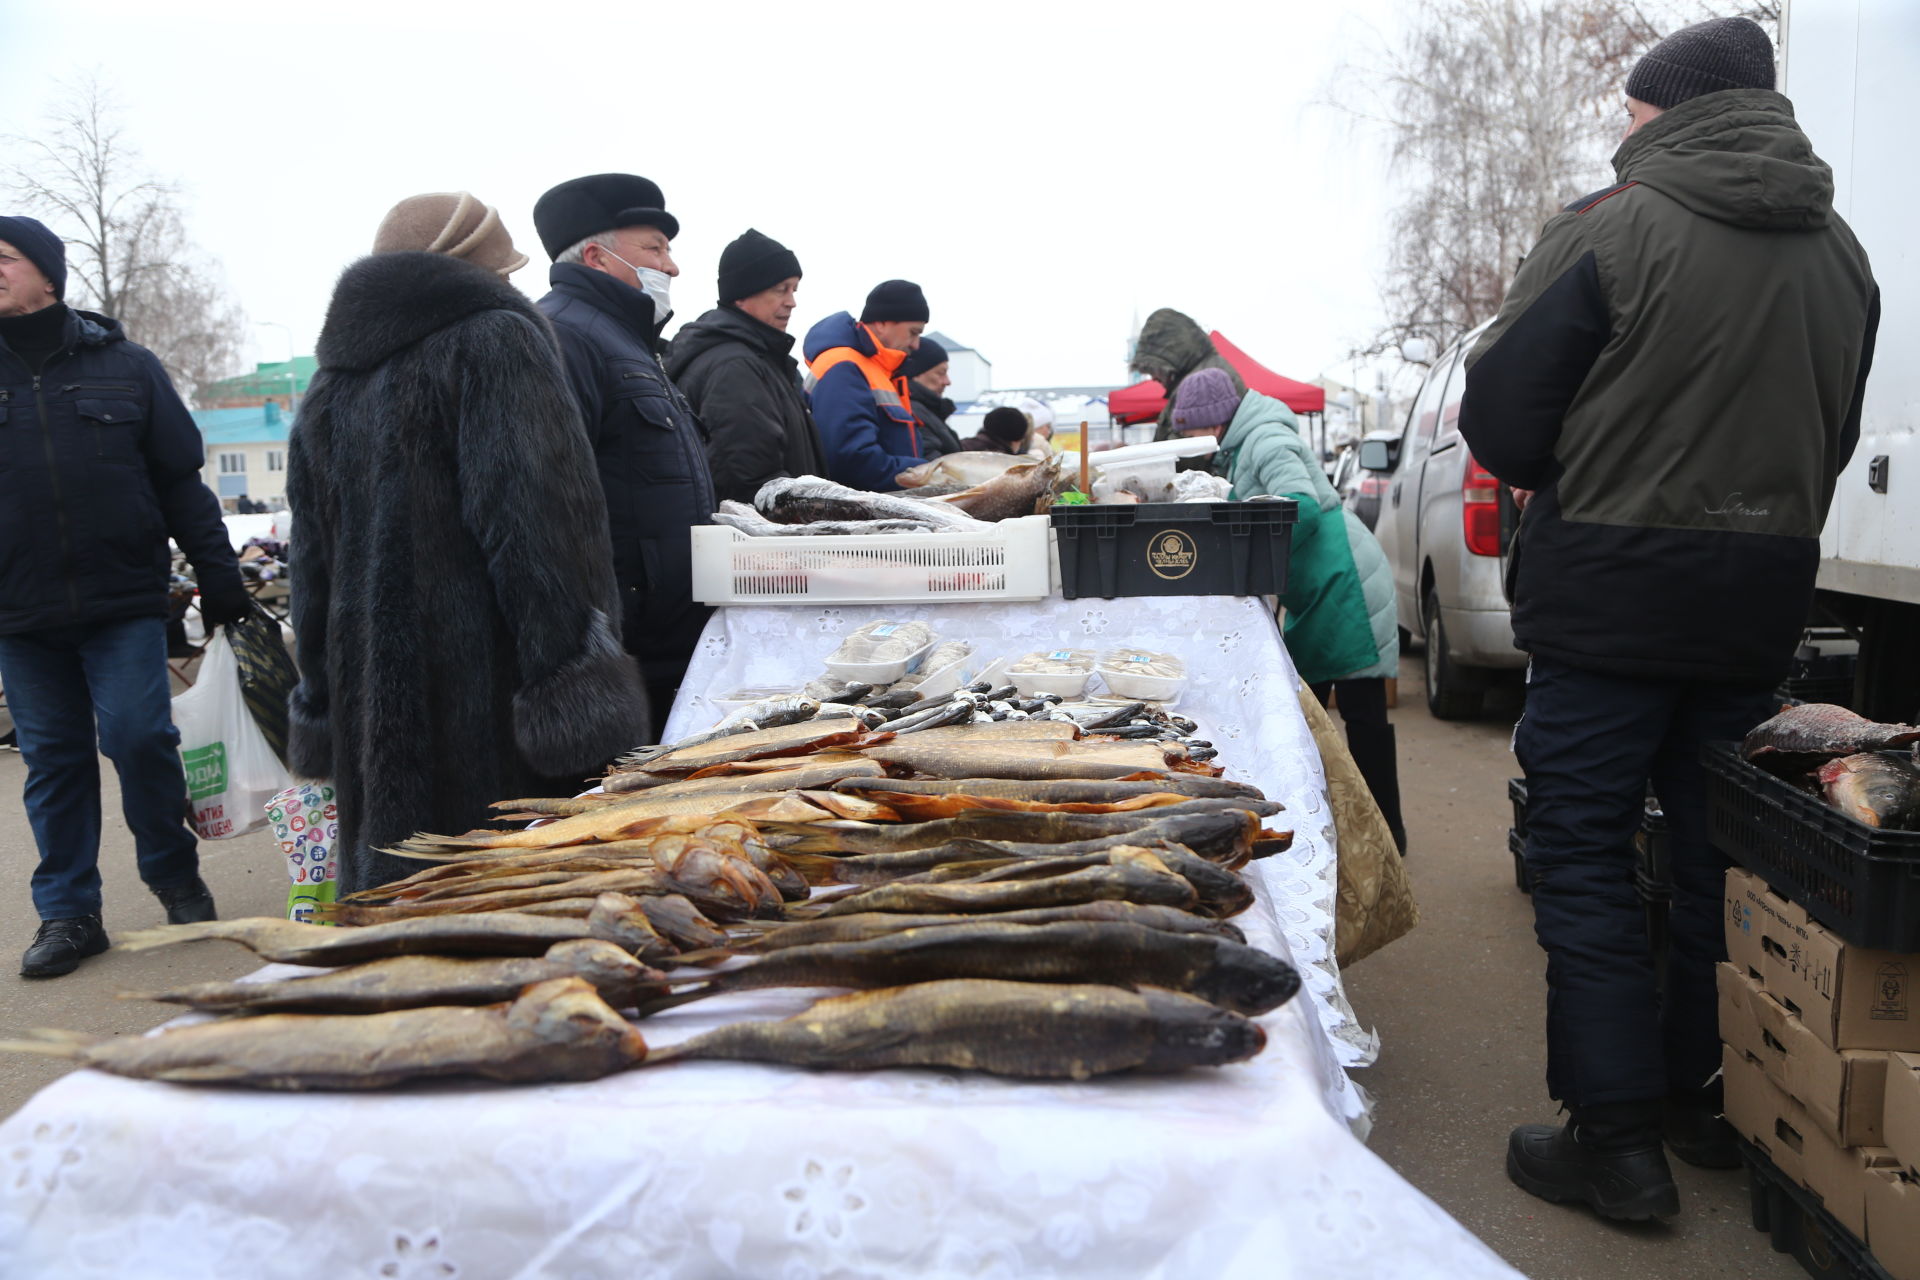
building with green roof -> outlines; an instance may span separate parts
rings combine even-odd
[[[216,410],[257,407],[271,400],[279,403],[282,409],[291,412],[317,372],[317,359],[312,356],[296,356],[288,361],[258,363],[254,371],[211,383],[202,388],[196,398],[204,408]]]

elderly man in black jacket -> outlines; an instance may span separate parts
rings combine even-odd
[[[801,475],[824,475],[823,452],[791,350],[796,339],[787,332],[802,272],[796,254],[771,238],[751,228],[721,251],[718,276],[719,305],[681,329],[673,340],[666,367],[674,383],[686,394],[710,436],[710,460],[717,497],[749,503],[768,480]]]
[[[551,291],[536,304],[554,325],[566,370],[596,455],[607,506],[627,649],[640,659],[657,730],[663,726],[709,611],[692,600],[690,528],[709,522],[716,503],[704,433],[684,396],[668,379],[659,360],[661,330],[671,314],[669,289],[678,272],[669,246],[680,227],[655,183],[632,174],[601,174],[566,181],[540,196],[532,215],[543,244],[554,261],[549,277]]]
[[[23,977],[57,977],[107,948],[97,862],[101,823],[97,751],[115,763],[141,876],[176,924],[214,918],[214,902],[199,874],[196,837],[186,823],[186,783],[171,714],[165,631],[169,604],[171,536],[194,564],[208,625],[238,620],[250,607],[216,499],[199,478],[204,459],[199,432],[154,354],[127,340],[117,321],[65,305],[66,264],[63,241],[33,218],[0,216],[0,675],[28,771],[24,802],[39,852],[31,893],[42,924],[22,960]]]

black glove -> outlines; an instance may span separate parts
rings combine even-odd
[[[207,629],[239,621],[250,615],[254,607],[253,599],[236,577],[230,585],[201,586],[200,609]]]

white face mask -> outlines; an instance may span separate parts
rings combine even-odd
[[[653,303],[656,323],[663,325],[672,313],[670,298],[671,277],[665,273],[651,268],[635,266],[610,250],[605,250],[608,254],[636,273],[639,287]]]

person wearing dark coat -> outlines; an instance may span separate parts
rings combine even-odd
[[[899,375],[907,380],[912,412],[916,420],[921,451],[928,461],[961,450],[960,439],[946,420],[956,412],[957,406],[943,394],[951,384],[948,353],[940,343],[923,335],[917,348],[900,366]]]
[[[196,836],[184,819],[187,786],[171,715],[167,647],[172,537],[194,567],[208,628],[240,619],[251,608],[216,500],[200,479],[204,458],[199,432],[155,355],[127,339],[118,321],[65,305],[65,243],[35,218],[0,216],[0,676],[26,768],[25,809],[40,857],[30,885],[41,924],[21,963],[23,977],[58,977],[107,948],[98,860],[101,824],[98,756],[105,753],[118,773],[124,819],[134,838],[139,872],[174,923],[211,920],[216,908],[198,871]]]
[[[709,457],[716,497],[750,504],[763,484],[777,478],[824,474],[824,456],[792,350],[796,338],[787,332],[802,272],[796,255],[771,238],[751,228],[722,250],[718,280],[719,305],[681,329],[671,343],[665,369],[673,382],[685,394],[709,434]]]
[[[418,870],[418,865],[378,851],[420,831],[459,833],[485,824],[492,801],[519,795],[570,794],[584,777],[647,739],[648,708],[636,665],[620,644],[618,593],[601,489],[550,329],[535,307],[503,277],[524,262],[492,210],[464,194],[414,197],[388,215],[371,255],[348,267],[336,288],[316,350],[320,367],[289,438],[288,498],[299,525],[291,604],[302,676],[291,697],[290,764],[296,774],[333,783],[340,816],[340,891],[374,887]]]
[[[1135,350],[1130,363],[1131,369],[1159,381],[1167,401],[1158,419],[1155,440],[1166,440],[1178,434],[1173,425],[1174,401],[1181,382],[1199,369],[1216,368],[1226,372],[1236,396],[1244,396],[1248,389],[1240,375],[1214,347],[1206,331],[1190,317],[1172,308],[1159,308],[1149,316],[1135,342]]]
[[[931,315],[927,300],[918,284],[898,279],[885,281],[870,291],[858,320],[843,310],[816,323],[808,332],[802,346],[813,380],[812,405],[827,457],[831,479],[846,486],[874,492],[890,492],[899,489],[898,475],[925,462],[905,378],[899,376],[900,365],[914,353]]]
[[[1005,405],[989,411],[980,432],[964,441],[961,446],[962,451],[989,452],[1011,454],[1023,453],[1032,428],[1031,420],[1020,410]]]
[[[662,328],[671,315],[669,289],[678,272],[669,245],[680,228],[654,182],[631,174],[602,174],[566,181],[541,196],[532,214],[544,246],[555,262],[549,273],[550,291],[537,304],[553,325],[568,376],[598,463],[610,528],[625,644],[640,660],[653,710],[655,734],[663,727],[710,610],[692,601],[691,527],[710,522],[716,503],[705,434],[687,400],[668,378],[659,360]]]

